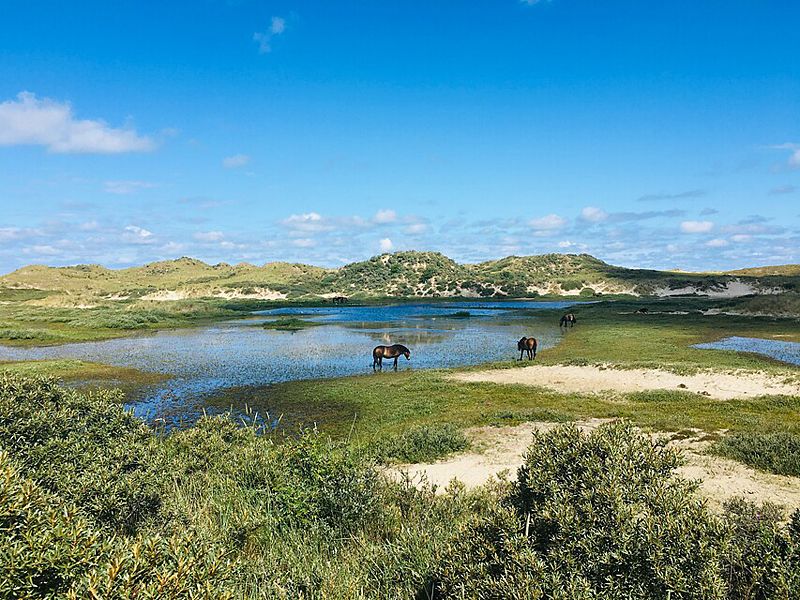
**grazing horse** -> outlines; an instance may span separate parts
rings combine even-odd
[[[570,313],[563,315],[560,321],[560,327],[564,327],[568,326],[571,327],[575,325],[577,321],[576,317],[573,313]]]
[[[520,356],[519,360],[522,360],[523,353],[527,353],[529,360],[533,360],[536,356],[537,346],[537,340],[532,337],[523,337],[518,341],[517,348],[520,352]]]
[[[637,309],[634,314],[648,314],[648,308],[644,307]]]
[[[401,355],[406,357],[407,360],[410,360],[410,350],[402,344],[395,344],[394,345],[388,346],[383,345],[375,347],[372,354],[373,356],[373,370],[377,368],[382,369],[382,362],[383,358],[394,359],[394,370],[397,370],[398,359]]]

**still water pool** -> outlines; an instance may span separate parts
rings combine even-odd
[[[164,331],[110,340],[46,347],[20,348],[0,346],[0,360],[27,360],[71,358],[98,362],[170,375],[167,380],[138,390],[129,401],[135,413],[146,418],[166,417],[192,421],[207,407],[203,400],[230,388],[260,386],[294,380],[371,373],[371,352],[374,345],[401,343],[412,349],[411,362],[401,358],[400,370],[463,366],[516,358],[516,340],[524,335],[537,337],[541,349],[555,345],[563,334],[558,327],[559,312],[545,317],[528,315],[528,309],[562,309],[576,303],[519,301],[511,302],[459,301],[360,307],[282,308],[254,313],[251,318],[220,323],[204,327]],[[288,316],[314,321],[320,325],[292,333],[262,328],[264,322]],[[460,311],[469,311],[469,317],[457,316]]]
[[[739,337],[733,336],[714,342],[695,345],[696,348],[707,349],[729,350],[761,354],[791,364],[800,365],[800,343],[760,338]]]

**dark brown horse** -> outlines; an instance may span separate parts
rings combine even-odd
[[[372,354],[373,356],[373,371],[377,368],[382,369],[382,360],[385,358],[390,359],[394,359],[394,370],[397,370],[398,357],[405,356],[407,360],[410,360],[410,350],[402,344],[394,344],[394,345],[388,346],[383,345],[375,347]]]
[[[522,360],[523,353],[527,353],[529,360],[533,360],[536,356],[536,353],[538,344],[536,339],[532,337],[522,337],[518,342],[517,347],[520,352],[520,356],[519,360]]]
[[[574,314],[569,313],[562,316],[560,322],[560,326],[566,327],[567,326],[571,327],[576,324],[577,320]]]

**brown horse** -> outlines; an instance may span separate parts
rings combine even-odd
[[[574,314],[570,313],[563,315],[560,321],[560,327],[562,326],[566,327],[567,326],[571,327],[576,324],[577,320]]]
[[[520,356],[519,360],[522,360],[523,353],[527,353],[529,360],[533,360],[536,356],[536,353],[538,344],[536,339],[532,337],[522,337],[518,342],[517,347],[520,352]]]
[[[410,360],[410,350],[402,344],[395,344],[394,345],[388,346],[383,345],[375,347],[372,354],[373,356],[373,370],[377,368],[382,369],[382,362],[383,358],[394,359],[394,370],[397,370],[398,359],[401,355],[406,357],[407,360]]]

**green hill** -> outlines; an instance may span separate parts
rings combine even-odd
[[[39,305],[74,306],[120,301],[168,301],[207,298],[254,300],[316,299],[338,296],[354,298],[395,297],[528,297],[540,295],[574,295],[591,296],[604,294],[737,296],[796,289],[800,274],[799,266],[769,267],[713,274],[668,272],[617,267],[586,254],[550,254],[523,257],[515,256],[474,264],[460,264],[440,253],[411,251],[382,255],[334,269],[279,262],[258,266],[246,263],[210,265],[187,257],[123,269],[110,269],[97,265],[79,265],[67,267],[26,266],[0,278],[0,299],[24,301]]]

